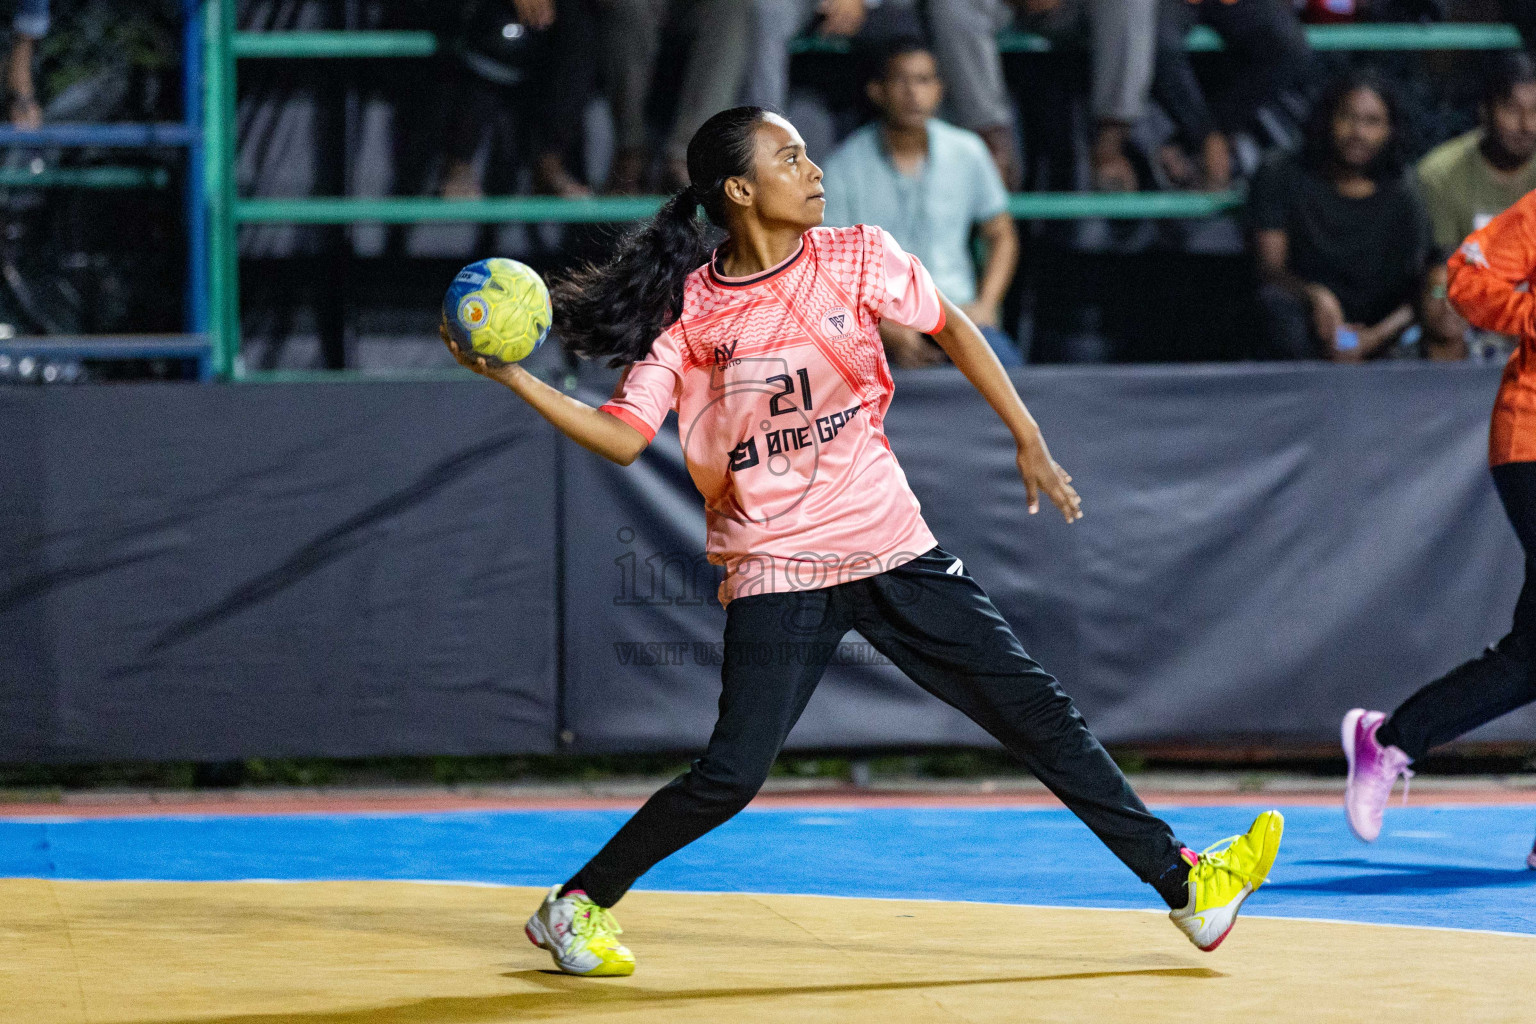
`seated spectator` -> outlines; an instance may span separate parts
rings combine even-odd
[[[879,119],[853,133],[825,162],[826,224],[838,226],[866,223],[885,227],[903,247],[921,259],[941,291],[967,312],[988,339],[1004,365],[1023,365],[1016,346],[999,328],[1000,307],[1017,265],[1018,243],[1016,228],[1007,209],[1008,194],[982,139],[970,132],[944,123],[933,116],[942,99],[942,88],[933,56],[917,39],[892,43],[865,89],[880,113]],[[891,324],[881,327],[891,361],[903,367],[931,365],[944,359],[937,346],[914,331]],[[987,250],[982,279],[978,287],[970,245],[973,227]]]
[[[1471,232],[1481,227],[1536,186],[1536,63],[1523,51],[1494,58],[1479,109],[1480,127],[1435,148],[1418,163],[1417,174],[1432,225],[1436,259],[1429,272],[1424,308],[1426,355],[1441,359],[1464,359],[1471,351],[1483,359],[1504,359],[1512,352],[1518,340],[1471,329],[1446,300],[1447,272],[1444,261]]]
[[[1305,146],[1300,156],[1280,155],[1262,168],[1252,184],[1248,201],[1270,357],[1297,359],[1322,357],[1353,363],[1385,353],[1414,321],[1414,303],[1422,288],[1430,243],[1428,218],[1417,192],[1403,172],[1398,105],[1387,88],[1370,74],[1350,74],[1332,85],[1314,108]]]
[[[20,0],[13,21],[13,40],[6,64],[6,83],[9,94],[9,118],[14,128],[37,129],[42,123],[42,110],[36,95],[33,70],[37,42],[45,36],[49,27],[49,0]]]
[[[1252,123],[1259,109],[1301,82],[1309,52],[1306,38],[1289,0],[1160,0],[1152,94],[1177,127],[1177,141],[1163,147],[1158,159],[1173,185],[1223,190],[1231,186],[1233,155],[1227,133]],[[1232,65],[1231,86],[1219,103],[1220,115],[1213,114],[1184,44],[1188,33],[1198,23],[1208,26],[1221,37],[1224,48],[1223,59]],[[1198,166],[1189,159],[1189,153],[1198,154]]]
[[[959,124],[983,136],[1008,186],[1015,189],[1021,182],[1012,123],[1012,111],[1003,82],[995,35],[1010,21],[1005,0],[927,0],[927,11],[941,75],[955,86],[948,99]],[[807,30],[825,36],[856,40],[871,48],[917,34],[922,29],[915,0],[754,0],[752,62],[743,93],[743,102],[783,112],[789,93],[789,43]]]

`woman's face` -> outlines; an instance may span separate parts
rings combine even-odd
[[[818,226],[822,221],[826,204],[822,187],[822,170],[806,156],[804,141],[792,124],[777,114],[767,113],[756,130],[752,179],[732,178],[727,181],[727,198],[754,210],[760,222],[769,225],[792,226],[803,230]]]

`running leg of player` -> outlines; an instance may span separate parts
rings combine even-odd
[[[719,716],[705,753],[684,774],[656,793],[572,879],[552,891],[528,925],[529,940],[551,951],[562,971],[585,975],[630,974],[635,959],[615,938],[619,928],[608,910],[655,864],[731,818],[751,801],[765,780],[787,736],[804,709],[843,635],[853,626],[847,598],[851,583],[817,590],[738,597],[727,606]]]
[[[1349,768],[1345,802],[1349,826],[1362,841],[1373,842],[1380,833],[1384,812],[1397,777],[1411,775],[1408,765],[1428,751],[1536,699],[1536,570],[1536,463],[1524,462],[1495,466],[1492,470],[1495,485],[1526,555],[1526,581],[1515,610],[1511,632],[1479,656],[1419,690],[1389,716],[1381,712],[1355,708],[1345,716],[1340,732]],[[1535,847],[1527,863],[1536,870]]]
[[[855,627],[877,649],[926,690],[960,710],[1004,744],[1142,880],[1152,885],[1171,908],[1170,918],[1196,946],[1209,952],[1226,937],[1244,900],[1265,881],[1278,851],[1284,821],[1278,811],[1264,811],[1246,832],[1198,854],[1182,846],[1167,824],[1148,811],[1054,678],[1027,655],[1008,624],[959,560],[938,546],[918,558],[861,582]]]

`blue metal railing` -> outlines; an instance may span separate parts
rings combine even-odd
[[[208,289],[209,273],[202,103],[203,75],[203,6],[201,0],[182,0],[183,120],[175,122],[129,123],[52,123],[30,130],[0,125],[0,147],[15,148],[73,147],[140,149],[171,147],[185,149],[187,167],[183,201],[188,239],[183,314],[185,334],[173,336],[174,341],[147,346],[141,340],[125,341],[125,336],[101,336],[97,345],[90,336],[71,338],[51,346],[45,339],[6,342],[1,348],[13,353],[23,348],[32,355],[78,358],[125,358],[152,355],[197,359],[200,379],[212,378],[212,364],[208,338]],[[73,187],[110,188],[164,187],[167,175],[163,169],[117,168],[49,168],[37,173],[18,171],[0,177],[0,187]]]
[[[15,147],[66,147],[139,148],[188,146],[199,142],[195,126],[182,122],[134,123],[115,123],[64,123],[46,124],[36,129],[20,129],[6,125],[0,127],[0,146]]]

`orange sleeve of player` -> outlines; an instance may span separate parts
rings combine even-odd
[[[1536,343],[1536,294],[1520,288],[1536,271],[1536,191],[1532,192],[1469,236],[1448,261],[1448,301],[1472,326],[1521,338],[1523,343]]]

